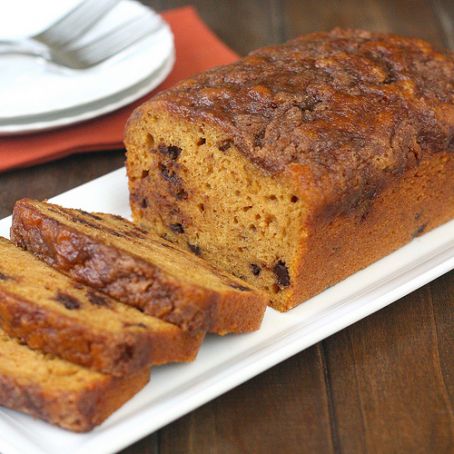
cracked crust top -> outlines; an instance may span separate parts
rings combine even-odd
[[[436,52],[428,42],[417,39],[364,31],[336,29],[330,32],[307,34],[281,45],[258,49],[234,64],[216,68],[189,79],[162,93],[138,109],[132,121],[147,112],[162,108],[191,119],[215,123],[231,135],[232,140],[242,153],[266,172],[274,174],[296,166],[303,180],[303,186],[318,187],[323,194],[325,208],[336,201],[336,210],[354,205],[360,198],[373,197],[388,179],[416,165],[427,154],[442,151],[454,151],[454,55]]]

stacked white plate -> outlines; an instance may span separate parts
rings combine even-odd
[[[144,95],[160,84],[166,78],[173,66],[175,58],[173,36],[169,27],[158,14],[135,1],[123,0],[114,8],[80,40],[81,44],[102,35],[120,24],[128,21],[137,16],[149,15],[151,21],[156,23],[156,32],[105,62],[95,67],[83,71],[61,70],[47,63],[41,59],[22,56],[0,55],[0,135],[20,134],[56,128],[90,119],[115,110],[130,103]],[[44,29],[76,5],[81,0],[8,0],[0,3],[0,39],[18,39],[35,34]]]

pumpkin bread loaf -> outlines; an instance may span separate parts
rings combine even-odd
[[[425,232],[454,217],[454,56],[436,52],[426,41],[365,31],[336,29],[330,32],[305,35],[281,45],[259,49],[235,63],[207,71],[160,93],[134,111],[127,125],[125,138],[131,204],[134,221],[189,249],[196,249],[202,258],[269,292],[274,308],[287,310],[380,258]]]
[[[98,213],[87,213],[83,211],[63,208],[52,204],[25,199],[16,203],[10,237],[17,245],[30,251],[45,262],[81,282],[89,285],[127,304],[140,309],[149,314],[175,324],[191,333],[202,333],[207,330],[221,334],[253,331],[259,328],[268,302],[267,296],[235,277],[217,270],[194,254],[184,250],[164,239],[135,225],[120,216]]]
[[[204,335],[193,336],[174,325],[144,314],[137,310],[115,301],[105,295],[79,283],[60,273],[39,260],[31,254],[15,246],[5,238],[0,238],[0,327],[12,337],[17,337],[31,348],[54,354],[74,363],[117,376],[125,375],[152,365],[181,361],[194,360]]]
[[[0,327],[0,405],[15,410],[26,413],[66,429],[78,432],[88,431],[100,424],[110,415],[146,385],[149,379],[149,370],[144,369],[122,378],[117,378],[87,369],[44,353],[30,349],[16,339],[10,338]]]

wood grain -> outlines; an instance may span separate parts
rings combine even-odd
[[[341,451],[349,452],[448,452],[453,439],[453,405],[446,388],[446,381],[449,377],[441,365],[440,352],[430,286],[426,287],[325,341],[335,415]],[[351,435],[358,427],[362,427],[362,436],[352,438]]]
[[[454,2],[451,0],[432,0],[432,6],[440,24],[440,28],[444,35],[443,43],[445,47],[454,50]]]
[[[11,214],[15,201],[24,197],[43,199],[49,198],[123,166],[124,162],[124,150],[114,150],[107,152],[85,153],[29,168],[15,170],[0,174],[0,219]]]
[[[128,454],[187,453],[207,454],[254,453],[363,453],[451,453],[454,445],[454,272],[451,272],[381,311],[336,334],[189,414],[123,451]],[[420,36],[440,47],[454,48],[454,1],[448,0],[242,0],[226,1],[194,0],[193,4],[206,22],[228,45],[241,54],[260,46],[285,40],[303,33],[336,27],[356,27]],[[103,153],[79,155],[29,169],[0,174],[0,217],[10,214],[14,201],[23,196],[47,198],[121,166],[124,158],[122,150]],[[153,0],[144,2],[159,10],[189,4],[182,0]]]
[[[333,438],[329,421],[329,412],[324,371],[323,356],[319,345],[303,352],[290,361],[286,361],[254,379],[253,381],[237,388],[162,430],[160,434],[160,453],[186,452],[191,454],[211,453],[292,452],[297,446],[304,446],[307,452],[333,452]],[[295,422],[298,426],[295,431]]]
[[[275,22],[278,17],[277,6],[279,2],[275,0],[232,0],[226,1],[198,0],[190,2],[182,0],[168,0],[164,1],[143,1],[158,10],[182,6],[190,4],[195,7],[202,18],[221,39],[229,46],[241,55],[243,55],[256,48],[261,47],[272,42],[277,42],[281,40],[279,34],[279,24]]]

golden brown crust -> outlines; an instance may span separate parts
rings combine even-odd
[[[85,432],[91,430],[102,422],[148,383],[150,372],[146,368],[122,378],[117,378],[85,369],[55,358],[30,350],[26,347],[12,340],[7,340],[4,335],[0,333],[0,358],[3,354],[19,356],[22,363],[6,371],[0,371],[0,405],[15,410],[26,413],[66,429],[78,432]],[[45,377],[38,373],[34,375],[26,368],[44,369]],[[66,386],[67,380],[74,380],[71,387]],[[83,381],[78,385],[76,381],[83,375]],[[8,348],[4,348],[7,342]]]
[[[55,354],[72,362],[114,375],[121,376],[144,367],[149,364],[150,354],[150,345],[146,334],[121,333],[116,337],[111,336],[110,333],[96,332],[82,322],[76,323],[73,318],[67,318],[60,314],[48,309],[37,306],[34,302],[0,289],[0,326],[10,335],[20,339],[32,348]]]
[[[51,391],[45,389],[38,383],[33,386],[29,384],[25,385],[19,380],[9,377],[0,376],[0,405],[18,411],[22,412],[69,430],[76,432],[88,432],[100,424],[144,387],[149,382],[149,371],[142,370],[121,378],[105,376],[90,388],[79,392],[63,392],[57,395]]]
[[[300,246],[301,254],[295,270],[295,286],[285,304],[274,306],[280,310],[288,310],[397,249],[413,239],[454,218],[454,153],[438,153],[422,160],[417,168],[407,170],[403,175],[389,184],[366,205],[360,205],[350,212],[330,220],[323,215],[310,219],[306,225],[308,236],[302,240]]]
[[[188,253],[180,250],[173,244],[159,237],[158,247],[166,248],[176,263],[185,258],[189,266],[204,268],[206,273],[218,276],[222,285],[217,289],[180,280],[145,258],[134,247],[134,242],[146,239],[146,232],[119,217],[115,219],[124,229],[115,229],[108,225],[109,216],[101,213],[93,214],[67,209],[53,205],[24,199],[15,203],[11,236],[16,244],[32,252],[47,263],[79,281],[96,288],[126,304],[134,306],[153,316],[164,319],[199,337],[207,330],[220,334],[246,332],[256,330],[260,326],[267,303],[267,297],[251,288],[232,276],[225,275],[192,255],[187,259]],[[125,236],[130,242],[129,250],[87,233],[77,227],[82,224],[118,236]],[[65,224],[45,210],[51,209],[68,220],[71,224]]]
[[[188,288],[183,285],[167,280],[158,268],[136,256],[133,247],[127,252],[121,250],[112,245],[102,243],[78,230],[77,225],[83,221],[84,214],[59,208],[59,214],[70,214],[73,225],[69,227],[41,212],[38,206],[34,206],[32,201],[24,199],[15,203],[11,233],[12,240],[17,245],[28,250],[51,266],[58,269],[78,281],[96,288],[126,304],[136,307],[150,315],[163,319],[195,334],[208,330],[209,311],[216,299],[216,294],[206,289]]]
[[[147,112],[166,110],[176,115],[196,121],[212,123],[230,135],[231,140],[246,157],[265,171],[275,174],[296,166],[301,169],[302,187],[309,185],[309,193],[319,192],[320,203],[329,216],[348,210],[357,203],[374,197],[389,180],[416,166],[424,156],[454,149],[454,56],[438,53],[426,41],[393,35],[356,30],[335,30],[330,32],[305,35],[281,45],[259,49],[235,63],[210,70],[178,84],[173,88],[163,92],[139,108],[130,121],[135,124]]]
[[[3,259],[0,267],[0,326],[10,335],[20,339],[32,348],[57,355],[69,361],[117,376],[123,376],[148,366],[178,361],[190,361],[194,359],[203,339],[203,334],[193,336],[173,325],[146,315],[134,309],[125,306],[55,271],[28,253],[17,248],[6,239],[0,237],[0,249]]]

